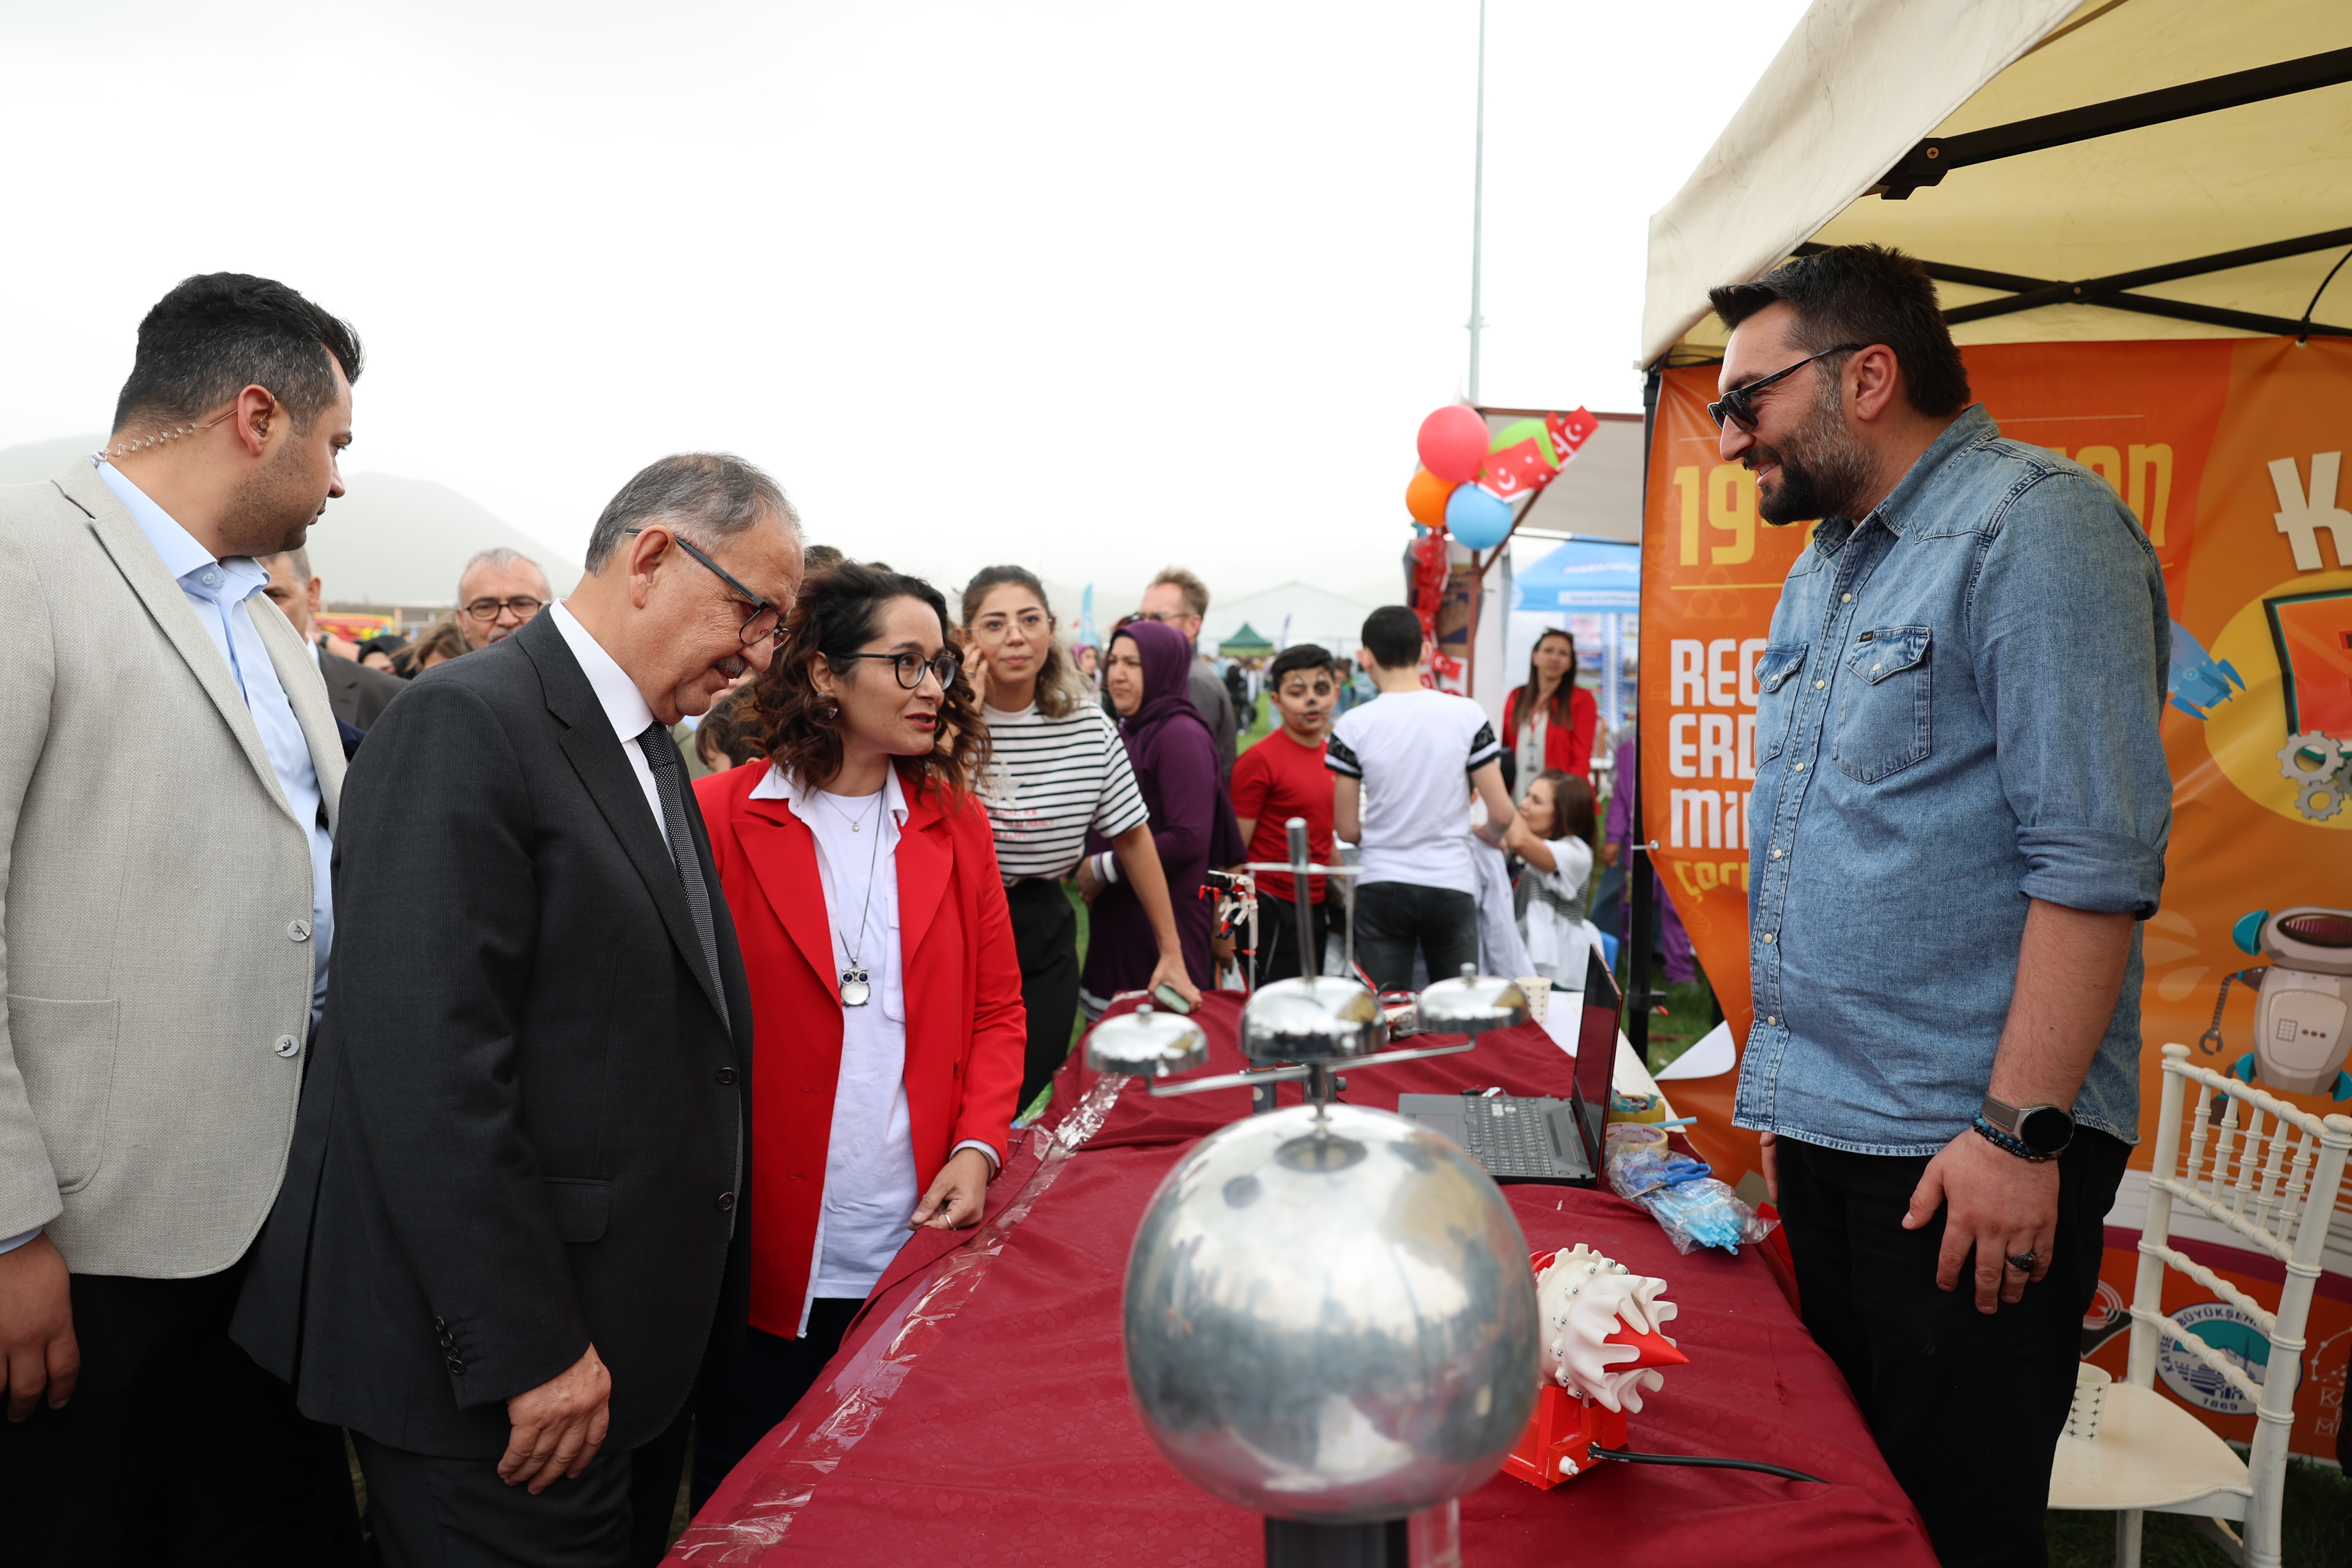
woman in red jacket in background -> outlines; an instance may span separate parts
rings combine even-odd
[[[693,1499],[698,1509],[736,1462],[789,1413],[837,1348],[851,1318],[913,1229],[978,1224],[988,1182],[1003,1163],[1027,1035],[1018,965],[989,814],[969,793],[985,761],[989,733],[960,678],[943,597],[926,582],[847,562],[810,578],[787,625],[787,644],[751,690],[752,729],[767,757],[697,782],[698,799],[750,979],[755,1015],[751,1127],[751,1326],[742,1357],[709,1375],[697,1397]]]
[[[1513,801],[1521,801],[1528,785],[1543,772],[1554,769],[1589,780],[1598,722],[1597,704],[1592,693],[1576,685],[1576,646],[1571,633],[1554,627],[1542,632],[1533,651],[1528,683],[1509,690],[1505,701],[1503,736],[1506,756],[1513,762]]]

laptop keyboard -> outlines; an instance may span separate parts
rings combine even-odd
[[[1496,1097],[1465,1100],[1464,1120],[1466,1150],[1490,1174],[1499,1179],[1512,1176],[1549,1177],[1558,1173],[1559,1155],[1554,1144],[1549,1112],[1557,1102],[1546,1100]]]

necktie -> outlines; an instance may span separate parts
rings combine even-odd
[[[709,898],[688,826],[684,808],[681,759],[667,728],[656,721],[635,737],[656,780],[667,840],[723,1023],[728,1021],[715,941],[715,930]]]

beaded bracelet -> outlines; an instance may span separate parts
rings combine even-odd
[[[2000,1148],[2031,1163],[2047,1163],[2058,1157],[2055,1153],[2046,1154],[2035,1152],[2021,1141],[1997,1127],[1980,1112],[1974,1117],[1973,1125],[1975,1131]]]

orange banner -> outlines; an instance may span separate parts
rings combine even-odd
[[[2144,931],[2142,1134],[2153,1132],[2163,1042],[2190,1045],[2194,1062],[2239,1074],[2314,1112],[2352,1110],[2352,1077],[2343,1077],[2352,980],[2302,973],[2274,916],[2306,905],[2352,920],[2352,488],[2338,493],[2341,456],[2352,433],[2352,343],[2264,339],[1989,345],[1963,350],[1973,389],[2009,437],[2055,449],[2101,475],[2132,508],[2158,550],[2174,619],[2170,698],[2162,722],[2176,801],[2162,907]],[[1785,574],[1804,547],[1810,527],[1761,524],[1751,475],[1721,460],[1705,403],[1715,395],[1715,365],[1666,372],[1653,435],[1643,538],[1641,683],[1642,805],[1659,871],[1738,1040],[1752,1020],[1748,971],[1747,808],[1754,771],[1754,669]],[[2352,1207],[2339,1206],[2300,1367],[2294,1449],[2335,1458],[2352,1349]],[[2111,1220],[2101,1300],[2085,1324],[2084,1352],[2121,1375],[2149,1147],[2144,1141]],[[1755,1167],[1755,1138],[1728,1124],[1736,1073],[1669,1086],[1701,1150],[1728,1180]],[[2183,1277],[2168,1274],[2167,1307],[2262,1380],[2267,1347],[2245,1316]],[[2158,1357],[2162,1385],[2230,1437],[2252,1436],[2252,1408],[2192,1356]],[[2275,1301],[2278,1264],[2176,1222],[2183,1248],[2258,1298]]]

